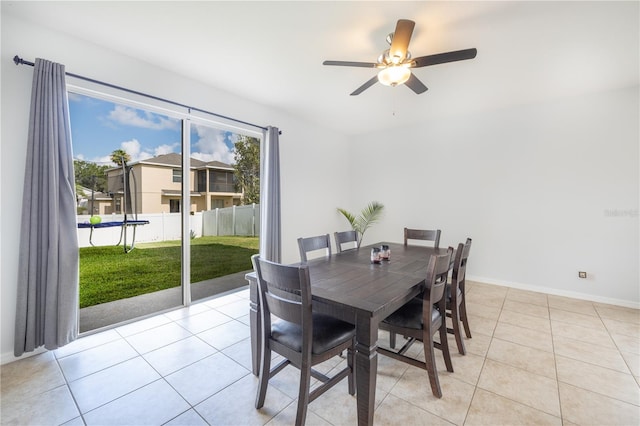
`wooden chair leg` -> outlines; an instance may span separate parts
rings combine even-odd
[[[256,396],[255,407],[258,409],[263,407],[265,400],[268,383],[270,377],[271,351],[267,349],[265,349],[260,365],[261,366],[259,376],[259,386],[258,391]]]
[[[430,336],[426,336],[423,340],[424,351],[425,357],[425,362],[433,395],[438,398],[442,398],[442,393],[439,382],[436,365],[435,356],[435,349],[432,337]]]
[[[355,357],[354,350],[350,347],[347,351],[347,362],[350,369],[350,373],[348,377],[348,386],[350,395],[355,395],[355,370],[354,355]]]
[[[442,350],[445,363],[448,372],[454,372],[451,359],[450,352],[448,344],[447,331],[445,318],[443,316],[443,321],[441,327],[439,328],[440,340],[440,349]]]
[[[466,309],[466,305],[464,297],[463,298],[462,302],[460,305],[460,317],[462,321],[465,331],[466,337],[468,338],[472,338]]]
[[[303,366],[300,370],[300,384],[299,389],[297,411],[295,425],[297,426],[301,426],[305,425],[307,409],[309,402],[309,394],[310,386],[311,372],[310,368],[305,368],[303,364]]]
[[[459,313],[458,307],[454,307],[451,312],[452,328],[455,338],[458,350],[461,355],[465,355],[466,351],[462,337],[462,331],[460,326],[460,322]]]

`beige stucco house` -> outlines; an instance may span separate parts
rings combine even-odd
[[[121,167],[107,170],[108,191],[113,194],[113,213],[122,213],[126,202],[127,212],[132,213],[165,213],[178,212],[182,210],[180,194],[182,182],[182,155],[175,153],[171,153],[128,164],[130,171],[128,175],[128,182],[130,198],[124,199],[123,171]],[[206,162],[196,159],[190,158],[190,180],[191,204],[189,208],[191,212],[201,211],[240,205],[243,195],[235,190],[233,169],[231,165],[216,161]]]

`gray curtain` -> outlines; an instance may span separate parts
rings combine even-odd
[[[262,166],[260,196],[261,220],[260,254],[264,259],[276,262],[281,262],[281,239],[280,180],[279,139],[279,132],[278,128],[269,126],[266,130],[261,152],[261,164]]]
[[[79,258],[76,225],[76,208],[74,175],[69,114],[64,65],[36,58],[34,70],[31,99],[26,168],[23,197],[14,353],[18,356],[44,345],[48,349],[55,349],[76,339],[78,332],[78,308]]]

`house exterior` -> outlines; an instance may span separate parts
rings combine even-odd
[[[94,190],[84,187],[77,187],[76,195],[77,201],[77,214],[101,215],[105,215],[113,213],[113,200],[110,194]]]
[[[132,163],[128,165],[131,171],[128,176],[128,198],[124,198],[123,170],[119,167],[107,170],[107,177],[108,192],[113,194],[112,207],[112,213],[123,213],[125,208],[127,213],[172,213],[181,211],[182,161],[182,155],[175,153],[170,153]],[[190,181],[191,204],[188,210],[192,212],[228,207],[241,204],[243,196],[242,192],[236,192],[233,166],[217,161],[205,162],[191,157],[190,162]]]

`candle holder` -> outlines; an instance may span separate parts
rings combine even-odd
[[[371,249],[371,263],[374,264],[380,264],[381,262],[381,257],[380,248],[376,247],[375,247]]]
[[[390,249],[389,245],[382,245],[380,249],[380,254],[381,260],[388,261],[390,260]]]

